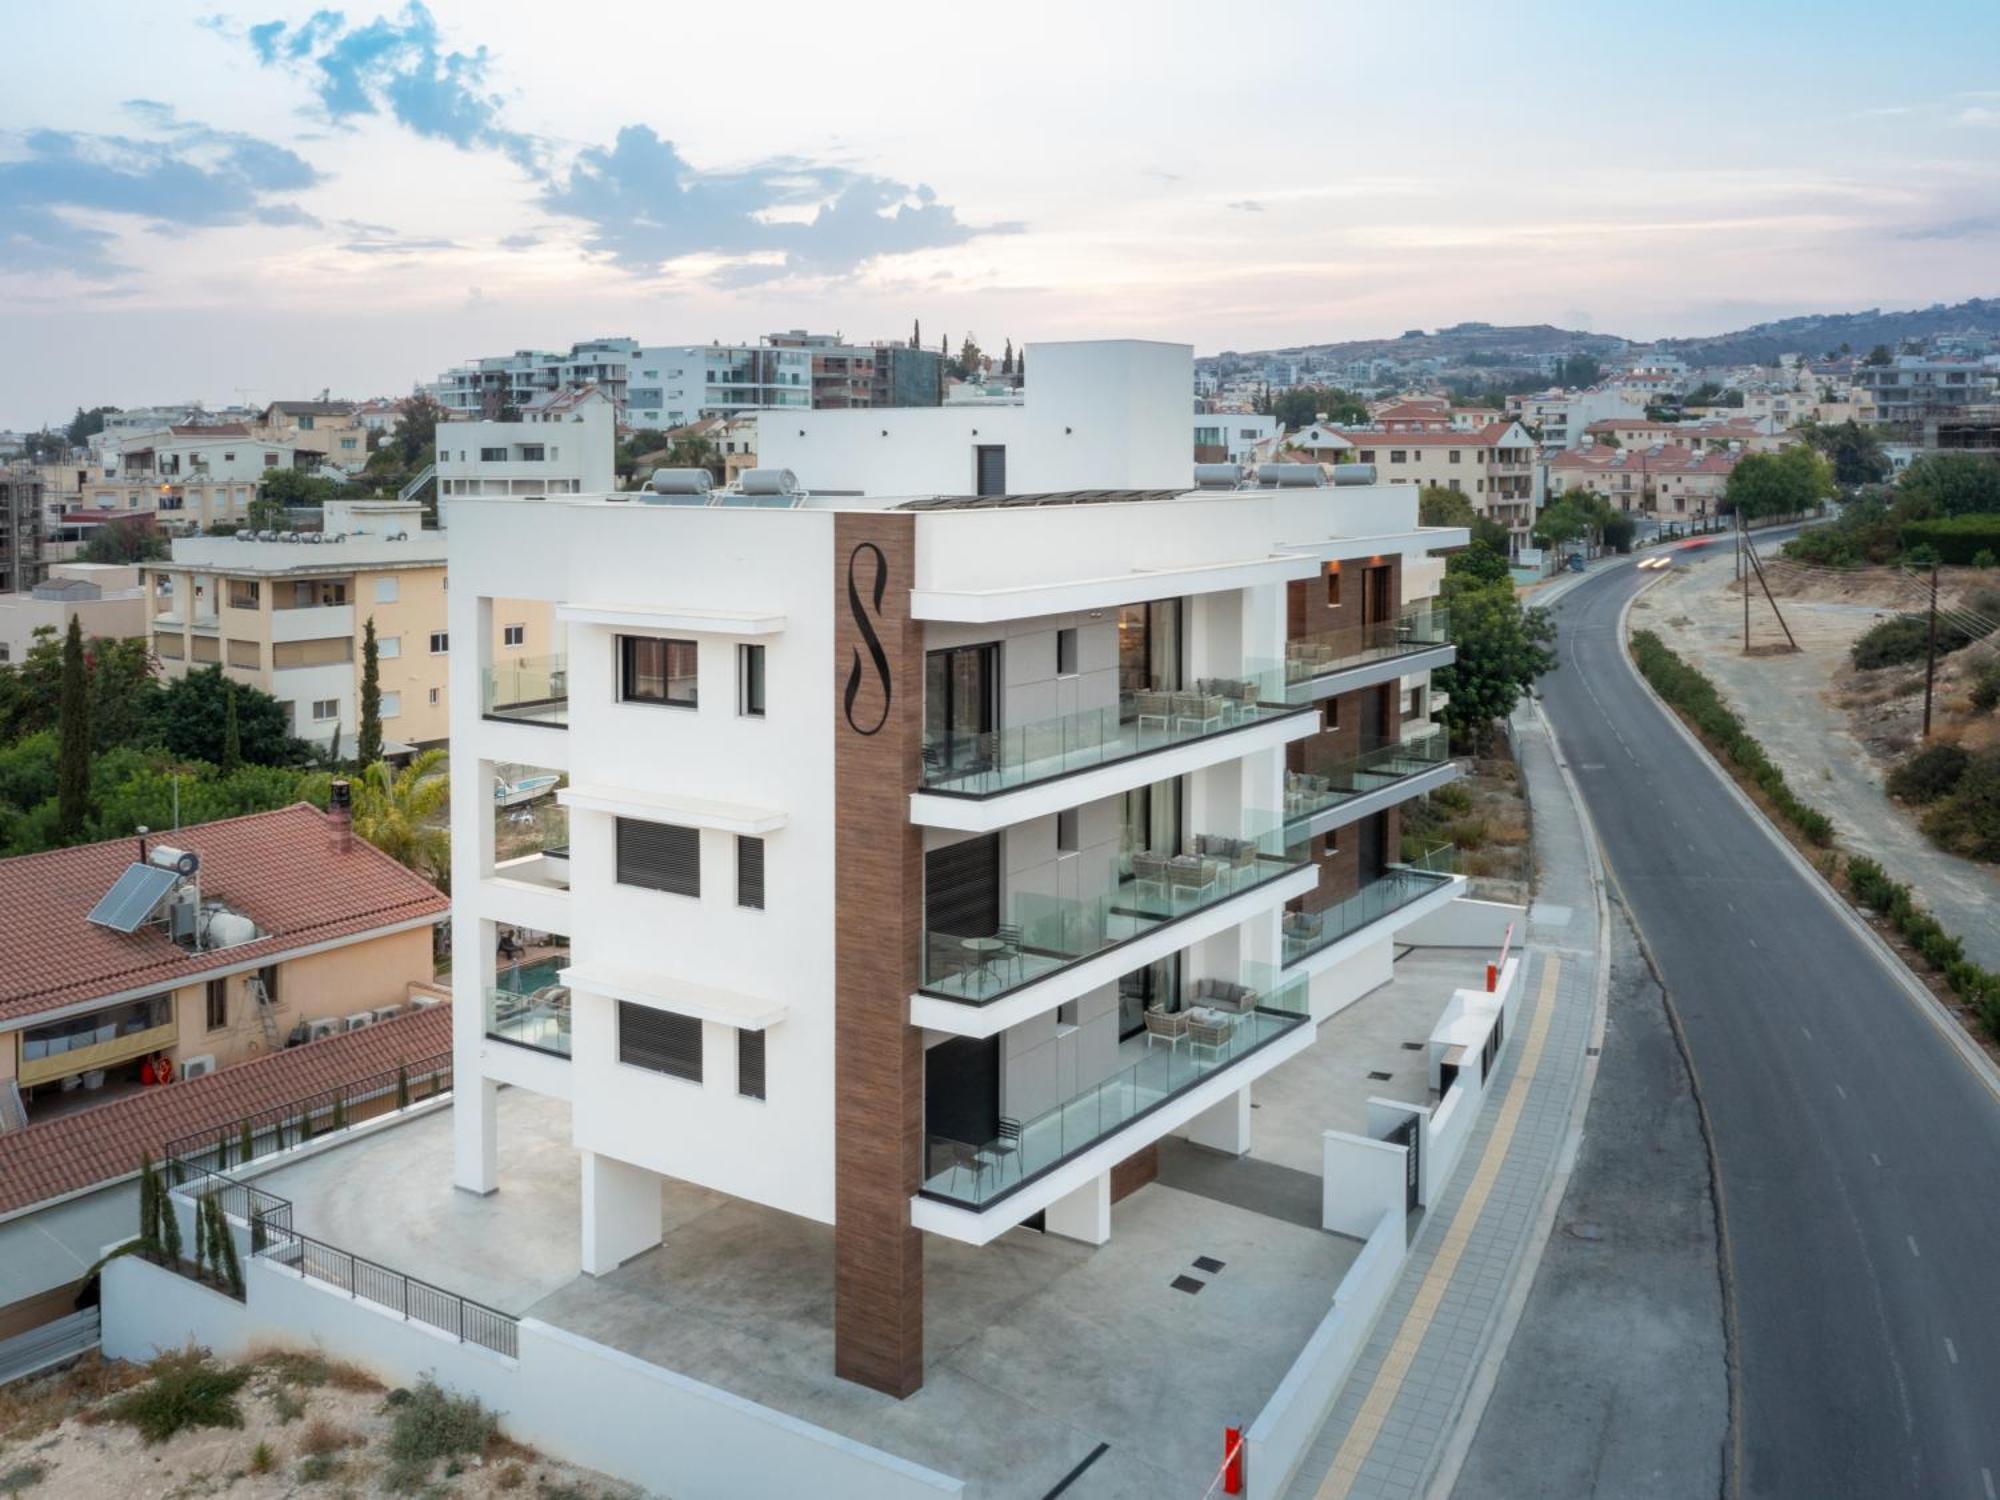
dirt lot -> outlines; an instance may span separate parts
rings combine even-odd
[[[119,1411],[120,1403],[157,1386],[147,1368],[90,1356],[67,1369],[0,1389],[0,1495],[28,1500],[107,1495],[136,1500],[222,1495],[252,1500],[289,1496],[515,1497],[522,1500],[622,1500],[639,1492],[590,1471],[550,1461],[496,1433],[487,1438],[465,1408],[444,1398],[388,1391],[362,1371],[309,1353],[273,1353],[241,1367],[241,1385],[224,1399],[239,1425],[188,1425],[153,1443]],[[424,1414],[416,1444],[431,1457],[398,1459],[391,1452],[399,1412]]]
[[[1406,856],[1447,842],[1455,846],[1458,870],[1469,877],[1469,895],[1476,899],[1521,904],[1528,902],[1532,860],[1529,821],[1519,770],[1503,735],[1496,738],[1493,755],[1470,760],[1464,777],[1403,811],[1403,832]]]
[[[1751,656],[1742,653],[1743,606],[1727,552],[1673,570],[1634,603],[1631,625],[1655,630],[1668,645],[1707,673],[1784,772],[1799,795],[1834,818],[1844,848],[1880,860],[1897,878],[1910,882],[1948,929],[1963,936],[1969,954],[1990,967],[2000,965],[2000,927],[1990,916],[2000,895],[2000,872],[1944,853],[1925,840],[1909,811],[1885,796],[1883,778],[1919,738],[1923,677],[1922,666],[1856,671],[1847,649],[1870,626],[1922,600],[1885,570],[1842,577],[1766,562],[1773,591],[1800,649],[1791,653],[1771,608],[1752,585]],[[1994,715],[1973,715],[1967,697],[1972,669],[1995,652],[1981,645],[1940,659],[1934,726],[1974,749],[2000,735]],[[1992,576],[1947,569],[1940,597],[1954,602]]]

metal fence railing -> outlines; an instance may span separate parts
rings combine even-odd
[[[307,1277],[448,1335],[510,1357],[518,1357],[518,1318],[288,1228],[272,1230],[267,1224],[264,1244],[252,1253],[288,1267]]]
[[[226,1172],[270,1154],[349,1127],[392,1106],[406,1093],[411,1104],[449,1093],[452,1086],[452,1055],[448,1052],[411,1061],[400,1068],[346,1081],[310,1095],[275,1105],[240,1119],[169,1142],[163,1149],[166,1158],[195,1162],[210,1170]]]
[[[227,1217],[250,1228],[252,1258],[265,1259],[456,1339],[517,1358],[519,1318],[296,1231],[291,1201],[225,1174],[227,1168],[354,1124],[369,1106],[407,1094],[411,1103],[450,1091],[451,1061],[449,1053],[418,1060],[397,1070],[357,1080],[254,1114],[225,1127],[181,1138],[167,1146],[162,1171],[166,1188],[197,1202],[214,1195]]]

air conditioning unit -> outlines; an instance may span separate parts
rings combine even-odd
[[[335,1035],[343,1029],[340,1018],[326,1017],[311,1020],[307,1027],[307,1040],[312,1041]]]
[[[440,1003],[437,996],[425,994],[412,995],[410,1002],[412,1009],[419,1010],[432,1007]]]
[[[372,1013],[374,1020],[380,1022],[389,1020],[402,1013],[404,1007],[400,1004],[393,1004],[377,1008]]]
[[[216,1058],[212,1055],[201,1055],[184,1059],[181,1065],[181,1077],[185,1080],[191,1080],[214,1072],[216,1068]]]
[[[349,1032],[356,1031],[372,1025],[376,1019],[374,1013],[366,1011],[349,1015],[345,1018],[344,1029]]]

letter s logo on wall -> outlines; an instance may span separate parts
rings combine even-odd
[[[857,565],[864,553],[872,555],[874,566],[872,589],[872,611],[879,618],[887,583],[888,571],[885,555],[874,543],[864,542],[857,545],[850,554],[847,572],[847,590],[850,613],[866,647],[880,685],[881,699],[880,713],[865,727],[855,716],[856,703],[863,687],[863,665],[860,648],[855,648],[844,694],[844,713],[849,726],[858,734],[871,737],[883,727],[890,712],[892,685],[888,660],[875,628],[869,607],[864,605],[856,579]]]

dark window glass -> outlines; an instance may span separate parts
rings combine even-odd
[[[700,838],[698,829],[619,817],[616,821],[616,879],[620,883],[696,897],[700,896]]]
[[[739,712],[745,716],[762,717],[765,713],[765,649],[763,645],[750,644],[739,647]]]
[[[739,1030],[737,1034],[738,1093],[743,1096],[761,1100],[766,1098],[765,1061],[765,1033],[760,1030]]]
[[[739,906],[760,909],[764,908],[764,841],[760,838],[740,835],[737,840],[737,901]]]
[[[227,1025],[227,978],[210,979],[206,986],[206,1030],[213,1031],[221,1029]]]
[[[624,1063],[657,1071],[699,1083],[702,1079],[702,1022],[695,1018],[622,1001],[619,1005],[619,1060]]]
[[[697,644],[692,641],[642,637],[619,637],[622,701],[693,707],[697,705]]]

